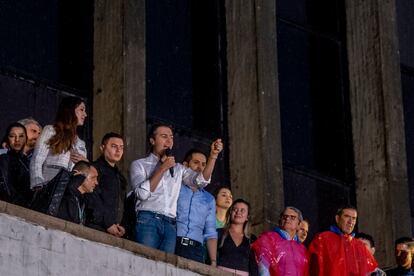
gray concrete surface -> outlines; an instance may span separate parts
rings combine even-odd
[[[218,269],[157,250],[92,229],[4,202],[0,200],[0,276],[42,276],[49,275],[70,276],[97,275],[102,276],[109,275],[113,276],[120,275],[148,275],[152,276],[161,275],[232,275]]]

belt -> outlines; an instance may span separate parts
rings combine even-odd
[[[177,237],[177,243],[181,244],[181,245],[186,246],[199,247],[203,245],[199,242],[186,237]]]
[[[154,218],[166,221],[172,224],[175,224],[177,219],[169,217],[155,212],[149,211],[138,211],[138,214],[141,213],[149,214],[150,215]]]

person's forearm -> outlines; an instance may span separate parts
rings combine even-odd
[[[216,261],[217,253],[217,239],[211,239],[207,240],[207,247],[209,256],[211,261],[211,265],[216,266],[217,264],[217,259]]]
[[[211,177],[212,173],[214,169],[217,158],[217,155],[210,155],[207,162],[206,166],[203,172],[203,176],[205,180],[209,180]]]
[[[154,192],[162,178],[165,171],[160,166],[160,168],[156,170],[150,178],[149,180],[150,182],[150,192]]]

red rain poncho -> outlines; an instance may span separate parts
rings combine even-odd
[[[259,267],[260,272],[260,266],[267,268],[271,276],[299,276],[308,275],[308,262],[306,252],[306,248],[301,244],[295,240],[288,240],[283,238],[276,232],[268,232],[261,235],[257,241],[252,244],[252,249],[254,250]]]
[[[326,231],[316,235],[309,247],[309,268],[311,276],[366,276],[368,272],[373,272],[377,266],[377,262],[360,240],[354,238],[350,235],[346,235],[335,233],[331,231]]]

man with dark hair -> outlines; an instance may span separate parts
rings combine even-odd
[[[390,269],[386,271],[386,275],[391,276],[397,276],[414,275],[414,264],[413,260],[414,252],[414,239],[409,237],[401,237],[395,241],[395,255],[397,267]]]
[[[136,236],[137,242],[166,252],[173,253],[175,248],[176,240],[176,219],[177,201],[180,189],[182,184],[190,186],[195,185],[199,187],[204,187],[209,184],[211,175],[215,165],[216,160],[223,146],[220,138],[212,143],[209,157],[206,165],[202,173],[198,173],[180,164],[176,164],[174,157],[169,154],[173,146],[173,131],[170,126],[163,124],[156,124],[151,128],[149,141],[151,146],[151,153],[145,158],[133,161],[130,167],[130,177],[132,186],[137,196],[138,202],[136,208],[137,214]]]
[[[98,175],[96,168],[86,161],[78,161],[75,165],[72,171],[74,173],[71,177],[70,181],[67,185],[58,210],[57,217],[76,223],[81,224],[85,224],[86,212],[84,195],[87,193],[92,193],[98,183],[97,179]]]
[[[89,195],[87,204],[89,208],[93,209],[93,214],[92,219],[87,222],[88,226],[103,231],[107,232],[114,236],[121,237],[125,234],[125,229],[121,224],[122,217],[124,209],[124,202],[126,194],[127,182],[125,178],[116,165],[122,158],[124,150],[124,144],[122,136],[116,133],[111,132],[104,135],[101,142],[100,148],[102,155],[93,163],[99,173],[99,185],[93,194]]]
[[[267,232],[263,234],[252,244],[252,248],[255,253],[259,272],[260,275],[292,275],[303,276],[308,275],[308,262],[306,254],[306,248],[300,242],[296,234],[299,223],[303,220],[302,212],[294,206],[288,206],[280,213],[279,222],[279,227],[277,227],[272,231]]]
[[[215,216],[216,210],[214,197],[202,188],[195,186],[190,186],[182,185],[179,194],[177,206],[177,238],[175,250],[175,254],[190,259],[203,263],[204,259],[203,241],[207,239],[207,249],[212,266],[216,266],[217,240],[217,233],[215,225]],[[207,161],[207,155],[197,149],[192,149],[186,153],[183,164],[187,168],[199,173],[203,172]]]
[[[374,255],[375,253],[375,242],[372,236],[368,234],[362,232],[355,234],[355,238],[356,238],[363,242],[366,247],[371,254]],[[371,276],[384,276],[386,275],[385,272],[378,268],[372,273],[371,272]]]
[[[329,230],[316,235],[309,246],[310,275],[315,276],[333,275],[338,276],[361,275],[366,275],[373,272],[377,267],[377,262],[360,240],[354,238],[353,230],[357,220],[357,211],[355,207],[351,206],[346,206],[337,210],[335,218],[336,224],[331,226]]]

